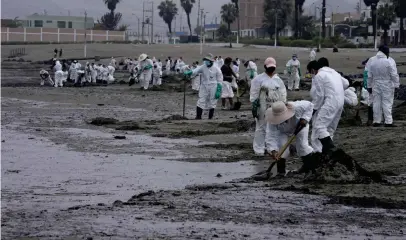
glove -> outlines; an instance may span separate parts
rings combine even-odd
[[[295,130],[295,134],[299,133],[301,129],[302,130],[307,125],[308,121],[302,118],[300,118],[299,122],[298,122]]]
[[[367,88],[368,93],[371,94],[372,94],[372,88]]]
[[[260,106],[259,99],[257,99],[253,102],[252,103],[252,114],[254,118],[258,118],[258,110]]]
[[[186,76],[190,76],[194,73],[193,72],[192,70],[188,70],[184,72],[184,75]]]
[[[272,150],[270,154],[272,159],[277,160],[277,158],[278,152],[274,150],[273,151]]]
[[[365,70],[363,74],[363,86],[366,90],[367,86],[368,72],[368,71]]]
[[[301,77],[301,70],[302,69],[298,68],[299,77]]]
[[[215,99],[219,99],[221,97],[222,89],[222,84],[221,83],[217,83],[217,89],[215,95]]]

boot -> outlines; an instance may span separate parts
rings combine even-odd
[[[209,113],[208,118],[211,119],[213,118],[214,114],[214,108],[213,108],[209,110]]]
[[[367,126],[371,126],[373,122],[373,107],[368,107],[368,117]]]
[[[203,109],[199,107],[197,107],[196,110],[196,118],[194,119],[201,120],[202,118]]]
[[[286,173],[286,159],[282,158],[277,161],[277,176],[280,177],[284,177]]]
[[[321,161],[320,154],[318,153],[311,153],[309,154],[301,157],[303,164],[301,168],[297,171],[299,174],[304,173],[308,173],[311,171],[313,171],[321,165]]]
[[[322,139],[318,139],[321,141],[323,147],[322,148],[322,153],[331,157],[332,153],[336,150],[335,146],[330,136],[327,137]]]

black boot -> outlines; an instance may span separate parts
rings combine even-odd
[[[209,110],[209,113],[208,118],[211,119],[213,118],[214,114],[214,108],[213,108]]]
[[[373,107],[368,107],[368,117],[367,126],[371,126],[373,122]]]
[[[277,176],[282,177],[284,177],[286,173],[286,159],[282,158],[277,161]]]
[[[320,154],[318,153],[311,153],[307,155],[302,157],[301,157],[303,164],[301,168],[297,171],[299,174],[303,173],[307,173],[311,171],[313,171],[321,165],[321,161]]]
[[[202,118],[203,109],[199,107],[197,107],[196,110],[196,118],[194,119],[201,120]]]
[[[318,139],[321,141],[323,147],[322,148],[322,153],[331,157],[332,153],[336,150],[335,147],[335,146],[330,136],[322,139]]]

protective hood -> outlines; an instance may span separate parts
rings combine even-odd
[[[333,73],[335,70],[329,67],[324,67],[320,69],[319,68],[319,72],[322,72]]]
[[[378,50],[377,56],[376,54],[377,58],[388,58],[383,52],[379,51]]]

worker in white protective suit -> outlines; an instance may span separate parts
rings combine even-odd
[[[59,60],[56,60],[55,64],[53,68],[54,72],[62,70],[62,65]]]
[[[273,103],[279,101],[286,102],[287,95],[285,86],[283,81],[279,77],[276,72],[276,62],[274,58],[270,57],[265,60],[264,64],[265,72],[259,75],[252,80],[250,91],[250,101],[252,104],[252,112],[255,119],[256,123],[255,133],[253,143],[253,149],[256,155],[261,156],[265,155],[266,145],[265,141],[266,133],[266,125],[267,125],[265,117],[267,109],[272,106]]]
[[[116,62],[116,60],[113,56],[111,59],[110,65],[114,67],[115,69],[117,67]]]
[[[77,62],[75,59],[71,64],[69,69],[70,79],[71,81],[76,82],[77,80],[78,75],[77,72],[78,68],[77,70]]]
[[[158,59],[158,63],[157,61],[159,67],[161,70],[162,71],[163,64],[162,63],[160,59]]]
[[[197,93],[199,90],[200,86],[200,82],[201,74],[199,74],[195,75],[192,79],[192,90],[196,91]],[[191,68],[191,70],[193,70],[197,68],[199,63],[199,62],[195,61],[197,62],[194,62]]]
[[[162,71],[160,67],[158,62],[155,62],[153,66],[153,86],[160,86],[162,83]]]
[[[147,54],[141,54],[138,59],[141,73],[139,77],[140,79],[139,78],[141,85],[141,89],[147,90],[149,86],[150,82],[152,78],[153,64],[152,60],[147,58],[148,57]]]
[[[208,118],[212,119],[214,115],[214,111],[216,107],[218,99],[221,97],[222,84],[223,80],[223,76],[220,69],[214,65],[215,61],[212,54],[208,54],[204,59],[203,57],[204,64],[198,67],[193,70],[186,71],[184,74],[191,77],[201,74],[201,83],[199,91],[199,98],[197,102],[196,115],[196,119],[202,119],[203,110],[209,110],[209,114]]]
[[[312,82],[312,87],[310,93],[314,107],[314,113],[312,121],[312,131],[311,138],[312,146],[315,152],[320,152],[331,157],[332,152],[335,151],[335,146],[332,139],[337,127],[343,110],[344,102],[344,89],[347,89],[349,85],[348,80],[344,78],[337,72],[329,67],[320,67],[323,65],[316,61],[313,61],[308,64],[307,68],[310,73],[314,75]]]
[[[91,75],[91,81],[92,83],[96,83],[97,77],[97,71],[96,67],[97,67],[93,62],[90,67]]]
[[[166,60],[166,64],[165,69],[167,75],[169,75],[171,71],[171,61],[170,57]]]
[[[299,91],[300,83],[301,72],[300,67],[300,63],[298,59],[296,54],[293,54],[292,59],[289,60],[286,65],[287,69],[287,73],[289,74],[288,85],[288,90],[292,91],[294,89],[295,91]]]
[[[109,71],[106,65],[103,64],[101,68],[101,71],[103,84],[107,84],[109,79]]]
[[[89,62],[86,62],[85,71],[85,78],[86,82],[91,83],[92,74],[91,70],[91,66]]]
[[[66,71],[64,72],[61,70],[59,70],[55,72],[55,78],[54,87],[63,87],[63,82],[66,81],[67,76],[67,72]]]
[[[109,77],[109,81],[111,81],[111,78],[113,82],[114,80],[115,67],[114,66],[110,64],[111,65],[107,66],[109,72],[109,76],[112,76],[110,77]]]
[[[224,65],[225,61],[224,60],[220,55],[217,60],[217,64],[220,69],[222,69],[220,68]]]
[[[314,48],[312,48],[309,55],[309,60],[312,61],[316,60],[316,56],[317,56],[316,52]]]
[[[298,101],[285,103],[281,101],[279,101],[272,104],[272,107],[266,111],[266,119],[267,123],[266,132],[266,146],[268,153],[270,153],[273,159],[277,160],[277,174],[283,177],[286,173],[286,158],[291,154],[288,147],[283,154],[277,159],[277,155],[283,146],[288,141],[289,137],[297,133],[296,138],[296,147],[297,155],[303,160],[303,168],[298,172],[307,172],[311,169],[306,169],[306,167],[311,166],[314,161],[313,149],[310,145],[308,140],[309,128],[308,122],[311,120],[313,111],[313,104],[308,101]]]
[[[394,95],[395,89],[399,87],[399,76],[397,70],[395,61],[393,59],[389,59],[389,48],[386,46],[381,46],[375,58],[370,61],[368,69],[368,73],[367,88],[369,93],[373,95],[373,126],[381,126],[382,120],[382,113],[384,116],[384,121],[385,127],[393,127],[392,108],[394,99]]]
[[[344,92],[344,104],[347,105],[352,106],[354,107],[358,105],[358,98],[356,93],[356,89],[353,87],[348,87]]]
[[[251,87],[251,82],[258,74],[257,65],[252,61],[249,60],[245,62],[244,65],[246,68],[246,79],[249,87]]]
[[[186,65],[181,56],[176,62],[175,66],[175,70],[178,71],[184,66]]]
[[[235,78],[234,76],[231,84],[234,89],[238,89],[238,85],[237,82],[239,79],[239,66],[237,62],[238,61],[233,61],[232,65],[232,69],[236,76]]]
[[[40,74],[41,79],[40,84],[42,86],[44,86],[45,80],[52,86],[54,85],[54,82],[51,77],[48,71],[47,71],[43,69],[41,69]]]

